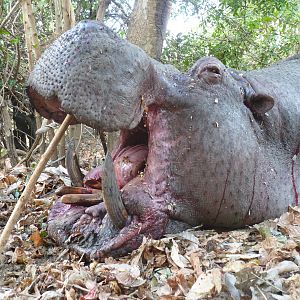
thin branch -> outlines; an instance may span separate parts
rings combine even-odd
[[[10,11],[1,23],[0,26],[0,28],[4,27],[4,26],[6,23],[17,9],[21,2],[21,0],[17,0],[16,2]]]
[[[121,10],[121,11],[127,20],[129,17],[125,10],[121,4],[114,0],[112,1],[115,5],[116,6]]]

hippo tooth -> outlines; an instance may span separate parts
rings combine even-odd
[[[108,151],[105,160],[102,181],[103,198],[104,202],[107,212],[113,223],[113,224],[119,228],[123,228],[125,226],[128,216],[127,212],[122,200],[120,191],[117,182],[113,162],[112,157]]]

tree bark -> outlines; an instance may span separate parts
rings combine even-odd
[[[27,48],[28,54],[29,71],[32,71],[34,66],[35,61],[38,60],[41,55],[41,52],[40,45],[36,28],[36,25],[33,13],[32,5],[31,0],[23,0],[22,2],[21,0],[22,6],[23,19],[25,38],[25,43]],[[37,113],[35,114],[36,120],[36,128],[40,128],[41,122],[42,124],[42,119],[40,115]],[[45,151],[45,147],[40,151],[44,152]]]
[[[157,60],[159,60],[161,56],[163,44],[165,37],[167,24],[170,11],[170,0],[136,0],[133,11],[131,16],[129,25],[128,29],[127,38],[130,42],[138,46],[144,50],[148,55]]]
[[[100,21],[104,21],[105,14],[107,9],[111,2],[111,0],[99,0],[99,6],[97,11],[96,20]]]
[[[41,54],[40,45],[37,33],[35,21],[33,14],[33,12],[31,0],[23,0],[22,3],[23,20],[24,26],[25,36],[25,40],[28,51],[28,55],[30,71],[33,69],[35,61],[39,58]]]
[[[55,33],[56,37],[60,36],[64,32],[72,28],[76,24],[74,9],[71,0],[54,0],[55,12]],[[75,125],[70,127],[68,135],[74,139],[77,147],[79,143],[81,129],[81,125]],[[63,136],[60,142],[58,149],[58,154],[59,158],[64,157],[66,152],[66,138],[67,137]],[[65,159],[61,159],[60,164],[65,167]]]
[[[13,128],[12,123],[12,119],[9,113],[8,108],[8,103],[5,103],[3,98],[0,94],[0,118],[1,122],[3,125],[3,132],[7,150],[9,154],[9,157],[13,166],[17,165],[18,161],[18,158],[14,142]]]
[[[63,26],[62,22],[63,18],[62,13],[62,9],[61,0],[54,0],[55,18],[55,34],[57,38],[63,31]]]
[[[63,32],[64,32],[74,27],[76,22],[75,17],[73,5],[72,6],[71,0],[63,0],[62,2],[62,6],[63,24]]]

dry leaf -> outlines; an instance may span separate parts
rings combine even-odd
[[[290,261],[283,261],[279,263],[274,267],[268,270],[267,273],[266,279],[271,279],[275,278],[279,275],[290,272],[295,272],[299,271],[299,268],[294,262]]]
[[[244,261],[240,260],[234,260],[236,261],[231,261],[226,264],[223,268],[223,271],[226,272],[231,272],[235,273],[238,272],[244,268],[246,264]]]
[[[292,300],[300,299],[300,274],[295,274],[285,280],[284,285],[287,289],[290,295]]]
[[[121,290],[120,286],[119,286],[117,281],[110,281],[109,284],[110,288],[114,294],[120,295],[121,294]]]
[[[63,298],[63,294],[57,291],[47,291],[43,293],[40,299],[43,300],[50,300],[50,299],[52,300],[59,299]]]
[[[33,241],[35,247],[40,247],[43,243],[43,238],[42,238],[40,233],[37,229],[37,231],[33,232],[31,236],[30,235],[30,240]]]
[[[95,268],[95,272],[96,274],[100,274],[106,270],[107,270],[112,274],[113,274],[117,281],[121,284],[127,287],[137,287],[141,285],[146,281],[140,277],[140,271],[138,266],[136,265],[122,264],[105,264],[103,265],[99,265]]]
[[[172,240],[173,244],[171,250],[171,257],[174,263],[180,268],[186,268],[189,262],[186,258],[179,253],[179,250],[178,245],[175,240]]]
[[[190,256],[190,261],[193,268],[197,276],[197,277],[201,274],[203,273],[200,261],[199,253],[192,253]]]
[[[224,285],[225,285],[233,300],[240,300],[240,293],[238,289],[235,286],[237,280],[235,276],[234,275],[229,273],[225,273],[224,276]]]
[[[90,273],[82,268],[79,269],[81,270],[74,271],[72,270],[66,273],[66,277],[65,284],[72,285],[77,285],[82,287],[87,288],[86,282],[92,278]]]
[[[12,257],[12,261],[13,263],[22,264],[26,264],[28,261],[28,257],[25,252],[23,248],[19,247],[16,247],[16,248],[14,252]]]
[[[222,288],[221,279],[221,271],[218,269],[213,269],[201,274],[191,288],[188,294],[187,295],[186,299],[189,300],[201,299],[207,297],[211,297],[216,295],[220,292]]]

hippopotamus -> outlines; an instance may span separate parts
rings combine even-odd
[[[167,233],[175,233],[194,226],[202,225],[206,228],[235,229],[277,217],[292,205],[298,205],[300,167],[298,158],[300,143],[300,55],[296,55],[264,69],[242,72],[229,68],[216,58],[211,56],[201,58],[184,74],[171,65],[165,65],[152,59],[141,49],[119,37],[102,23],[95,21],[83,21],[55,41],[44,53],[37,63],[28,80],[27,92],[32,104],[43,117],[62,123],[67,114],[73,115],[72,124],[82,123],[105,132],[120,131],[120,136],[113,151],[107,154],[104,164],[92,171],[86,176],[80,197],[93,196],[100,199],[96,204],[65,203],[59,198],[49,213],[48,234],[57,242],[77,251],[92,259],[123,255],[139,247],[145,237],[158,239]]]

